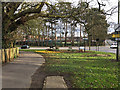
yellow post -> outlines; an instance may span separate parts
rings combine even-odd
[[[19,47],[16,47],[16,52],[18,58],[19,55]]]
[[[5,58],[6,62],[9,62],[9,56],[10,58],[9,54],[10,55],[9,53],[9,49],[5,49]]]
[[[11,47],[9,50],[10,54],[9,52],[10,56],[10,61],[12,61],[14,57],[13,56],[13,49]]]
[[[1,48],[0,51],[0,65],[2,62],[2,57]]]
[[[5,53],[3,48],[2,51],[2,62],[5,63]]]
[[[16,48],[13,48],[13,58],[16,58]]]

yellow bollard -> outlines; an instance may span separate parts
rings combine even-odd
[[[0,65],[2,62],[2,53],[0,48]]]
[[[16,57],[16,48],[13,48],[13,55],[15,59]]]
[[[13,49],[11,47],[9,50],[10,54],[9,52],[10,56],[10,61],[12,61],[14,59],[13,54]]]
[[[9,49],[5,49],[5,61],[8,62],[9,62],[9,61],[10,55],[9,57],[10,53],[9,55]]]
[[[5,63],[5,53],[3,48],[2,51],[2,63]]]
[[[19,47],[16,47],[16,52],[18,58],[19,55]]]

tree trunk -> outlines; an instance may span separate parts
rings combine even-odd
[[[10,36],[12,36],[5,32],[6,31],[3,27],[2,32],[2,48],[5,49],[10,47],[11,45],[11,41],[10,38],[11,40]]]
[[[38,30],[38,46],[40,46],[40,30]]]
[[[42,48],[43,46],[43,29],[42,31],[42,35],[41,40],[42,38],[41,43]]]
[[[10,42],[11,41],[4,39],[2,39],[2,48],[5,49],[10,47],[10,44],[9,46]]]
[[[43,30],[43,46],[45,46],[45,30]],[[44,29],[45,29],[45,28],[44,27]]]
[[[89,46],[89,50],[91,50],[91,38],[89,34],[88,35]]]
[[[65,46],[67,46],[67,21],[66,21],[66,30],[65,30]],[[65,24],[65,23],[64,23]],[[65,26],[65,25],[64,26]]]
[[[72,28],[72,24],[71,26],[71,46],[72,44],[73,37]]]
[[[13,42],[13,46],[15,49],[16,45],[16,40],[14,40]]]
[[[62,39],[61,34],[61,30],[60,32],[60,46],[62,46],[62,42],[61,37]]]
[[[53,46],[53,26],[51,22],[51,24],[52,32],[51,30],[52,35],[52,39],[51,46]]]
[[[56,36],[57,33],[55,28],[55,46],[57,46],[56,41],[57,37]]]
[[[81,46],[82,38],[81,31],[82,27],[81,29],[81,23],[80,26],[80,42],[79,46]]]
[[[47,25],[46,27],[46,40],[47,38],[48,33],[47,30]],[[47,47],[47,42],[45,42],[45,43]]]
[[[48,27],[48,31],[47,42],[47,46],[50,46],[48,45],[49,41],[49,29]]]
[[[74,46],[74,36],[75,30],[75,26],[73,26],[72,35],[72,46]]]

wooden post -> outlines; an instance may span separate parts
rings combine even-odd
[[[5,49],[5,62],[9,62],[9,61],[10,55],[9,57],[10,53],[9,55],[9,49]]]
[[[12,49],[13,51],[12,56],[13,54],[13,60],[15,56],[15,52],[13,47]]]
[[[10,56],[10,61],[12,61],[14,57],[12,56],[14,56],[13,53],[13,49],[11,47],[9,50],[10,54],[9,52]]]
[[[0,63],[2,63],[2,53],[0,48]]]
[[[13,48],[13,55],[15,59],[16,57],[16,48]]]
[[[2,51],[2,62],[5,63],[5,53],[3,48]]]
[[[19,47],[16,48],[16,54],[18,58],[19,55]]]

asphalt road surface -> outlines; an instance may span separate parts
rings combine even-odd
[[[3,66],[2,67],[2,88],[8,88],[8,89],[9,90],[9,88],[19,88],[21,89],[14,89],[17,90],[22,90],[22,88],[26,88],[30,88],[31,82],[31,77],[42,64],[45,63],[45,59],[39,54],[34,53],[30,52],[21,52],[19,57],[16,59],[14,59],[14,61],[7,64]],[[28,89],[24,89],[26,90]]]
[[[100,46],[99,49],[99,51],[103,52],[107,52],[116,53],[116,49],[111,49],[110,46]],[[96,51],[98,51],[98,46],[96,50],[96,47],[91,47],[91,50]],[[88,49],[90,48],[86,47],[87,50],[90,50]]]
[[[110,46],[99,46],[99,51],[103,52],[107,52],[116,53],[116,49],[111,49]],[[30,49],[49,49],[49,47],[30,47]],[[59,49],[64,50],[70,49],[67,47],[59,47]],[[96,51],[96,47],[91,47],[92,52],[93,51]],[[72,49],[80,50],[79,49],[79,47],[72,47]],[[86,50],[89,50],[89,47],[85,47]],[[97,50],[98,52],[98,49]]]

